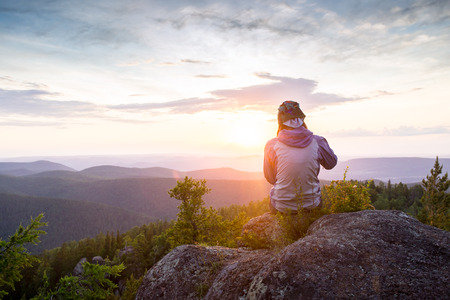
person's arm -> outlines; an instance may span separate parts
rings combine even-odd
[[[277,167],[277,159],[276,154],[273,148],[274,144],[278,141],[277,140],[276,138],[267,142],[267,143],[264,150],[264,163],[263,167],[264,171],[264,175],[266,179],[270,184],[274,185],[276,181]]]
[[[329,170],[336,166],[338,160],[332,149],[330,147],[326,139],[320,136],[316,136],[316,139],[318,143],[319,147],[319,162],[325,169]]]

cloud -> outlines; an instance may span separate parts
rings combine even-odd
[[[9,36],[19,36],[22,40],[39,41],[43,45],[58,46],[50,50],[40,46],[40,51],[51,51],[63,56],[69,54],[73,57],[98,64],[109,60],[125,62],[118,66],[134,66],[146,63],[144,57],[154,57],[158,61],[167,61],[167,49],[180,48],[186,52],[226,45],[226,48],[264,46],[276,53],[288,54],[301,58],[305,53],[302,47],[318,49],[308,59],[341,61],[367,58],[373,56],[399,54],[403,49],[410,56],[411,43],[425,52],[430,44],[448,39],[444,29],[431,33],[432,27],[445,25],[450,17],[450,2],[431,0],[401,1],[363,1],[351,0],[343,2],[335,1],[288,1],[284,4],[277,1],[264,1],[264,5],[257,1],[154,1],[150,4],[140,1],[110,1],[100,0],[93,4],[89,2],[53,1],[29,1],[1,1],[0,8],[3,12],[0,23]],[[176,63],[207,64],[211,62],[195,59],[182,59]],[[439,56],[447,59],[445,50],[440,50]],[[131,57],[137,57],[132,61],[126,61]],[[164,65],[175,65],[169,61]],[[422,57],[423,52],[414,57]],[[447,47],[433,47],[443,49]],[[112,52],[116,58],[112,59]]]
[[[181,63],[198,64],[210,64],[210,62],[206,61],[199,60],[187,59],[183,59],[182,58]]]
[[[328,135],[331,135],[337,137],[361,137],[374,136],[378,136],[382,134],[372,131],[360,128],[354,128],[356,129],[346,130],[340,130],[336,132],[329,132]]]
[[[338,137],[359,137],[382,136],[392,136],[396,137],[417,136],[429,135],[440,134],[450,134],[450,127],[446,126],[426,127],[401,126],[401,127],[389,129],[385,128],[385,129],[379,131],[375,131],[358,128],[350,130],[341,130],[337,132],[331,132],[328,134]]]
[[[199,78],[203,78],[207,79],[212,78],[226,78],[229,76],[223,75],[218,75],[220,74],[214,75],[210,75],[202,74],[198,74],[200,75],[196,75],[193,77]]]
[[[272,83],[251,86],[238,89],[212,91],[211,94],[220,98],[227,98],[237,108],[254,108],[272,112],[274,105],[279,105],[282,101],[289,100],[294,100],[299,102],[302,108],[309,110],[313,110],[328,105],[340,104],[346,102],[356,101],[360,99],[352,98],[347,98],[332,94],[320,93],[315,92],[318,83],[316,81],[302,78],[293,78],[276,76],[266,73],[256,73],[258,77],[272,81]]]
[[[99,111],[99,107],[92,103],[79,101],[59,101],[43,99],[46,97],[57,95],[44,90],[33,89],[29,90],[10,90],[0,89],[0,113],[7,114],[25,115],[32,116],[61,117],[76,117],[90,115]]]
[[[424,88],[413,88],[407,90],[394,92],[390,91],[381,90],[377,90],[370,93],[366,96],[360,98],[361,100],[366,99],[373,99],[381,97],[392,96],[406,94],[413,93],[421,90]]]
[[[111,109],[126,110],[159,110],[163,109],[171,113],[195,113],[203,111],[220,110],[220,111],[251,110],[256,110],[265,111],[271,113],[283,100],[294,100],[299,102],[301,106],[305,111],[309,111],[324,107],[328,105],[335,105],[348,102],[357,101],[363,98],[347,98],[332,94],[320,93],[316,93],[317,83],[316,81],[300,78],[293,78],[276,76],[266,73],[258,73],[257,76],[263,79],[269,80],[270,83],[250,86],[242,88],[210,91],[211,98],[191,98],[159,103],[150,103],[128,104],[110,106]]]
[[[26,81],[20,81],[13,78],[9,76],[0,76],[0,84],[5,87],[11,87],[10,89],[24,89],[41,90],[45,90],[49,88],[46,84],[34,82]]]
[[[167,111],[167,110],[171,113],[194,113],[202,111],[213,110],[218,110],[223,107],[218,103],[225,101],[225,99],[201,98],[190,98],[188,99],[184,99],[172,101],[164,102],[152,103],[124,104],[118,105],[108,106],[109,109],[117,110],[130,111],[158,111],[156,110]]]
[[[64,125],[64,123],[62,122],[56,121],[50,122],[52,121],[47,121],[27,120],[3,120],[1,121],[0,122],[0,127],[9,127],[7,126],[16,127],[60,127]]]
[[[160,66],[175,66],[185,64],[193,64],[204,65],[211,64],[211,62],[207,61],[191,59],[183,59],[176,62],[170,62],[170,61],[159,63]]]
[[[150,59],[138,60],[125,63],[119,64],[117,64],[117,66],[122,67],[132,67],[136,66],[152,64],[155,60],[156,59],[152,59],[154,58]]]
[[[392,129],[386,129],[383,131],[383,135],[396,136],[412,136],[421,135],[442,134],[449,134],[450,132],[450,128],[448,127],[443,126],[431,127],[424,128],[409,126],[403,126],[398,128]]]
[[[158,18],[155,20],[161,24],[168,24],[173,28],[180,31],[189,28],[197,26],[216,29],[222,32],[232,31],[247,32],[267,32],[275,35],[288,36],[298,36],[309,35],[314,31],[316,26],[303,10],[296,11],[293,17],[288,18],[278,9],[279,3],[270,1],[265,5],[255,4],[245,5],[241,7],[239,3],[230,4],[226,2],[216,3],[207,0],[203,6],[188,6],[183,9],[179,9],[182,13],[178,15],[169,15],[165,18]]]

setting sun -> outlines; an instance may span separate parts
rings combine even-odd
[[[270,136],[267,131],[267,123],[261,115],[248,113],[241,113],[238,120],[235,120],[230,128],[228,140],[232,143],[238,146],[249,148],[256,147],[264,147],[265,143]]]
[[[234,131],[232,138],[232,141],[240,145],[249,147],[250,146],[256,146],[259,144],[263,143],[262,135],[261,133],[256,126],[248,127],[244,126]]]

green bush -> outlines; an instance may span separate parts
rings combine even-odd
[[[113,296],[113,290],[118,287],[111,279],[111,277],[118,277],[125,268],[123,264],[111,266],[105,265],[92,264],[88,262],[83,262],[83,272],[81,276],[63,276],[59,281],[56,290],[52,291],[46,291],[49,285],[46,279],[44,283],[44,288],[40,290],[38,295],[31,300],[63,299],[104,299]]]
[[[363,184],[356,181],[350,181],[346,180],[347,168],[344,174],[343,180],[333,181],[329,185],[325,186],[322,192],[323,214],[338,213],[353,212],[370,209],[374,209],[375,208],[371,205],[369,189],[370,182],[366,185]]]
[[[300,188],[296,197],[299,203],[297,212],[293,214],[289,211],[285,213],[277,213],[277,219],[285,235],[281,240],[283,245],[291,243],[305,236],[311,224],[322,216],[327,214],[353,212],[375,208],[370,204],[370,197],[369,188],[370,182],[366,185],[360,183],[356,181],[350,181],[346,180],[347,169],[344,174],[343,180],[333,181],[329,185],[325,186],[322,192],[322,206],[311,210],[302,208],[302,193]]]
[[[277,214],[277,219],[285,235],[277,241],[276,246],[281,246],[282,247],[294,242],[299,239],[304,237],[306,234],[308,229],[313,222],[325,214],[323,209],[317,208],[312,210],[300,209],[295,214],[287,213],[284,214],[279,212]]]
[[[128,279],[127,279],[126,283],[126,287],[124,292],[121,298],[123,300],[134,300],[136,296],[138,290],[141,285],[143,280],[143,276],[137,279],[135,279],[133,275],[132,273]]]

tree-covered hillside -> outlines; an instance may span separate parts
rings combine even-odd
[[[30,246],[29,250],[34,253],[38,253],[45,249],[51,249],[59,246],[64,242],[83,239],[89,237],[93,237],[100,233],[109,231],[114,232],[119,231],[124,232],[135,226],[139,226],[155,220],[147,216],[115,207],[111,207],[106,205],[81,201],[46,198],[30,196],[23,196],[0,193],[0,238],[5,239],[14,232],[21,222],[25,222],[29,220],[31,216],[36,216],[41,213],[44,213],[48,227],[42,228],[48,233],[41,238],[42,242],[35,246]]]
[[[176,180],[169,178],[133,178],[102,180],[95,179],[85,180],[78,180],[64,177],[56,178],[30,176],[22,177],[0,176],[0,192],[14,194],[29,195],[50,198],[58,198],[85,201],[104,204],[144,214],[153,218],[162,219],[172,219],[176,217],[177,211],[177,202],[168,196],[167,191],[176,184]],[[244,204],[264,198],[268,195],[270,185],[264,180],[207,180],[212,192],[204,198],[207,206],[222,207],[237,204]]]

